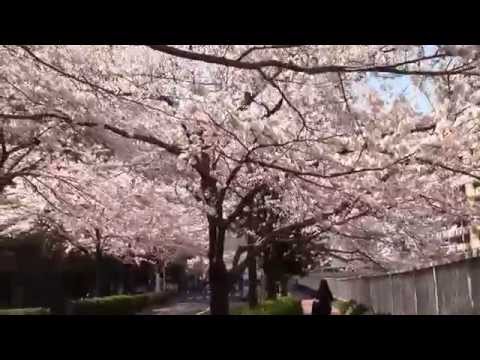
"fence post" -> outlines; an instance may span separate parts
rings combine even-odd
[[[436,315],[439,315],[440,313],[439,305],[438,290],[438,284],[437,279],[436,266],[433,266],[432,269],[433,273],[434,287],[435,301]]]
[[[156,269],[155,274],[155,292],[160,292],[161,290],[160,273],[159,275],[158,269]]]
[[[469,297],[470,302],[472,309],[472,313],[474,313],[475,309],[475,302],[473,297],[472,282],[470,268],[469,266],[467,269],[467,281]]]
[[[391,287],[391,306],[391,315],[394,315],[394,289],[393,278],[392,274],[387,275],[389,276]]]
[[[413,270],[413,276],[414,294],[414,311],[414,315],[418,315],[418,299],[417,294],[416,277],[416,270]]]
[[[371,305],[371,307],[373,311],[373,313],[377,313],[378,311],[378,307],[376,306],[375,295],[374,297],[374,292],[372,292],[372,290],[374,287],[372,284],[372,277],[370,277],[369,280],[369,294]]]
[[[162,266],[162,290],[165,291],[167,290],[166,273],[166,266],[164,263]]]

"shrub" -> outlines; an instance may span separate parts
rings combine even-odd
[[[340,300],[336,299],[332,304],[333,307],[336,308],[341,315],[345,315],[349,309],[353,306],[354,306],[355,302],[353,300],[345,301]]]
[[[366,306],[362,304],[356,304],[347,311],[345,315],[365,315],[369,310],[370,309]]]
[[[46,308],[14,308],[12,309],[0,309],[0,315],[48,315],[50,314],[50,310]]]
[[[338,299],[334,301],[333,306],[338,310],[341,315],[362,315],[368,312],[369,308],[366,306],[362,304],[358,304],[357,302],[353,300],[346,301],[338,300]]]
[[[84,299],[72,302],[71,307],[69,312],[74,315],[131,315],[139,312],[150,306],[160,305],[169,300],[172,294],[171,292],[166,292],[164,293],[150,293],[135,295],[118,295],[98,298]]]
[[[281,297],[276,300],[268,300],[253,309],[251,309],[247,306],[240,307],[232,310],[232,315],[302,315],[303,313],[300,301],[291,297]]]

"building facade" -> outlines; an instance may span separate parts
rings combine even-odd
[[[465,221],[460,221],[448,229],[440,232],[436,235],[438,239],[444,242],[444,247],[446,247],[449,253],[468,252],[472,252],[476,253],[480,251],[480,224],[472,224],[471,222],[464,220]],[[468,183],[460,187],[460,190],[465,193],[466,200],[471,206],[480,200],[480,182],[471,182],[473,183]]]

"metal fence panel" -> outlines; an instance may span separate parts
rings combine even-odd
[[[390,314],[393,312],[392,295],[392,285],[390,277],[386,276],[382,277],[375,277],[370,279],[370,291],[371,305],[375,313],[385,313]]]
[[[448,315],[455,314],[471,314],[473,309],[472,309],[469,295],[468,282],[467,280],[469,268],[469,263],[465,261],[436,267],[437,275],[438,295],[440,314],[444,314]]]
[[[363,279],[358,279],[354,280],[352,285],[354,290],[352,295],[352,299],[356,300],[357,302],[367,306],[371,306],[370,291],[369,279],[365,278],[365,279],[361,278]]]
[[[303,285],[315,290],[318,289],[319,281],[317,280],[313,277],[307,276],[308,277],[301,278],[298,280],[299,284]]]
[[[432,268],[427,268],[429,269],[420,270],[415,273],[415,280],[417,303],[417,315],[435,315],[437,312],[436,308],[435,289],[433,270]]]
[[[480,313],[480,258],[476,258],[415,271],[385,276],[365,277],[353,279],[327,279],[335,297],[348,300],[352,299],[358,302],[369,306],[377,313],[408,314],[430,315],[441,314],[465,314]],[[313,289],[317,289],[320,278],[308,276],[299,282]]]
[[[393,285],[393,309],[392,314],[399,315],[413,315],[416,313],[415,288],[415,274],[412,272],[404,274],[399,274],[392,277]]]
[[[471,277],[472,295],[474,306],[474,314],[480,314],[480,258],[471,259],[469,272]]]
[[[337,280],[329,279],[327,280],[331,288],[333,294],[335,298],[337,298],[345,300],[349,300],[353,297],[352,296],[351,282],[347,280]]]

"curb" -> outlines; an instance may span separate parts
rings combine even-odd
[[[210,310],[210,308],[208,308],[204,310],[195,314],[196,315],[203,315],[207,314]]]

